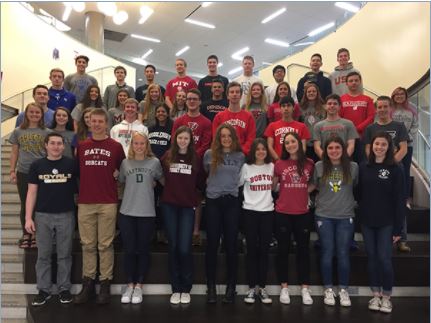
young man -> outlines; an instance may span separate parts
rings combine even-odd
[[[27,232],[34,235],[37,229],[37,243],[38,253],[36,266],[37,286],[39,293],[32,301],[32,306],[42,306],[51,296],[52,281],[51,268],[52,249],[54,245],[57,256],[57,287],[61,304],[71,303],[73,299],[70,293],[71,284],[72,244],[75,225],[75,208],[74,195],[77,191],[76,181],[78,174],[76,165],[73,159],[63,156],[65,147],[63,137],[57,133],[49,133],[45,139],[46,157],[34,161],[30,167],[27,198],[26,203],[26,217],[25,228]],[[32,216],[35,211],[34,222]]]
[[[250,90],[252,84],[256,82],[263,84],[262,80],[253,74],[253,70],[255,62],[254,63],[254,58],[251,56],[244,56],[242,63],[243,71],[243,75],[240,76],[234,79],[234,82],[236,82],[240,84],[242,92],[242,94],[240,102],[240,107],[244,107],[246,100],[246,98]]]
[[[143,85],[138,87],[137,88],[135,92],[135,97],[138,102],[140,102],[145,99],[147,92],[148,87],[152,84],[155,83],[154,80],[156,72],[156,67],[150,64],[146,65],[146,66],[144,71],[146,80],[146,84]],[[164,96],[165,92],[165,88],[163,86],[159,85],[163,96]]]
[[[128,93],[130,98],[134,98],[135,93],[134,88],[126,84],[125,80],[127,73],[126,69],[122,66],[117,66],[114,70],[114,74],[116,78],[115,84],[109,85],[106,87],[103,98],[103,103],[107,109],[115,108],[117,103],[117,94],[120,89],[125,89]]]
[[[284,81],[286,70],[283,65],[276,65],[273,69],[273,76],[276,83],[269,86],[265,88],[265,93],[268,105],[269,105],[273,104],[274,99],[276,95],[276,91],[279,84]],[[289,84],[291,95],[295,102],[297,102],[297,99],[295,90]]]
[[[352,155],[355,147],[355,139],[359,137],[354,125],[350,120],[344,119],[339,116],[341,101],[339,96],[335,94],[331,94],[326,98],[325,109],[327,114],[327,118],[315,124],[313,132],[314,148],[316,155],[322,160],[323,150],[326,141],[334,134],[340,136],[343,140],[347,147],[347,153],[350,157]]]
[[[148,136],[148,128],[144,125],[138,119],[138,101],[132,98],[130,98],[125,101],[124,114],[124,119],[120,123],[116,125],[111,128],[110,133],[111,138],[118,142],[122,145],[126,157],[127,156],[133,133],[136,132],[144,133]]]
[[[227,96],[229,103],[228,108],[222,112],[218,113],[213,120],[212,128],[213,136],[215,136],[218,127],[223,123],[228,123],[234,127],[237,133],[240,144],[245,155],[249,153],[253,141],[256,137],[256,127],[254,119],[250,112],[241,109],[240,102],[242,94],[242,90],[241,85],[237,82],[230,82],[227,87]]]
[[[349,91],[346,84],[346,76],[351,72],[359,72],[357,69],[353,68],[353,63],[349,62],[350,58],[350,54],[347,48],[340,48],[337,53],[337,60],[339,64],[330,75],[329,79],[331,80],[332,93],[336,94],[341,96]],[[360,90],[362,93],[362,84]]]
[[[90,115],[92,138],[79,142],[77,150],[77,160],[79,160],[80,176],[80,183],[78,205],[78,223],[82,247],[83,263],[83,287],[81,291],[75,298],[75,304],[85,303],[95,295],[95,282],[98,256],[99,254],[100,284],[100,292],[95,301],[99,304],[105,304],[109,302],[110,296],[110,282],[113,277],[114,254],[113,241],[115,233],[118,197],[117,192],[117,183],[113,175],[120,167],[121,163],[125,156],[122,145],[106,135],[108,119],[104,109],[95,109]]]
[[[186,71],[187,65],[186,61],[184,59],[178,58],[175,63],[176,70],[177,72],[177,76],[169,81],[166,86],[165,99],[165,103],[172,109],[176,94],[179,90],[183,90],[187,93],[190,89],[197,88],[196,82],[190,77],[186,75]]]
[[[360,89],[361,88],[362,80],[361,75],[357,72],[350,72],[346,77],[346,82],[349,92],[341,96],[341,103],[340,116],[353,122],[355,126],[360,138],[356,139],[355,145],[355,149],[352,159],[359,164],[364,158],[363,146],[360,139],[362,137],[366,127],[374,121],[375,111],[373,100],[369,97],[363,94]]]
[[[299,102],[301,101],[304,93],[304,87],[308,82],[317,84],[322,98],[326,98],[330,94],[332,93],[332,88],[330,79],[324,76],[322,71],[319,71],[322,65],[322,57],[320,53],[316,53],[311,56],[309,65],[310,63],[311,72],[307,72],[299,81],[297,86],[297,90],[296,94]]]
[[[75,95],[71,92],[67,91],[63,88],[64,74],[63,69],[55,68],[50,71],[50,78],[52,86],[48,90],[49,99],[47,105],[49,109],[55,111],[59,107],[65,107],[71,112],[76,105],[77,104]]]
[[[225,110],[228,106],[228,100],[224,97],[225,89],[224,83],[222,80],[215,78],[212,83],[211,88],[212,97],[207,101],[202,103],[200,110],[202,114],[212,122],[217,113]]]
[[[86,69],[88,66],[89,58],[84,55],[80,55],[75,58],[75,64],[77,71],[76,73],[67,76],[64,81],[64,88],[68,91],[72,92],[76,97],[77,104],[81,102],[87,90],[90,85],[98,85],[97,81],[94,77],[87,74]]]
[[[281,156],[282,151],[283,141],[285,134],[289,132],[294,132],[298,134],[301,140],[303,147],[305,153],[306,149],[306,143],[311,137],[309,131],[307,127],[304,123],[293,120],[294,103],[293,99],[289,97],[284,97],[280,100],[280,104],[282,113],[282,118],[281,120],[270,123],[265,131],[264,135],[267,139],[269,152],[274,160],[274,161],[278,160]]]
[[[227,78],[223,76],[218,74],[218,57],[215,55],[210,55],[207,59],[208,75],[200,80],[198,84],[198,89],[201,93],[201,101],[204,102],[211,100],[212,95],[212,85],[215,80],[220,80],[223,84],[223,88],[226,88],[229,82]],[[224,92],[222,95],[224,99],[225,97]]]
[[[35,102],[38,106],[42,107],[44,112],[44,121],[45,127],[50,127],[52,123],[54,114],[54,110],[48,109],[47,103],[48,105],[49,96],[49,92],[48,88],[44,85],[36,85],[36,86],[33,90],[33,98]],[[24,111],[17,116],[15,127],[17,127],[21,125],[21,124],[24,120]]]

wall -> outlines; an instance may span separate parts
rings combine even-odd
[[[322,71],[331,72],[337,64],[336,57],[337,50],[342,47],[348,48],[351,54],[351,60],[356,68],[360,70],[363,77],[365,87],[379,94],[389,94],[398,86],[408,87],[424,75],[429,68],[430,54],[430,3],[421,2],[368,2],[360,11],[337,30],[299,53],[275,63],[287,66],[293,63],[309,66],[309,61],[312,54],[317,52],[322,54],[323,62]],[[288,80],[296,89],[297,81],[305,74],[304,68],[292,68]],[[266,84],[273,84],[272,71],[273,65],[260,71],[260,76]]]

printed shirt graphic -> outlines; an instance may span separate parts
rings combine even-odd
[[[353,122],[359,134],[361,135],[367,126],[372,123],[374,118],[375,112],[373,101],[370,97],[362,94],[357,96],[352,96],[348,94],[344,94],[341,98],[342,103],[340,111],[340,116]]]
[[[165,97],[169,96],[169,97],[172,103],[173,102],[175,98],[176,93],[181,90],[185,91],[186,93],[191,89],[198,88],[197,84],[193,79],[188,76],[183,77],[179,78],[178,76],[168,82],[166,86],[166,88]]]

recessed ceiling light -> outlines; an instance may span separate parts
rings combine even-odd
[[[139,78],[138,81],[140,81],[140,82],[144,80],[141,78]]]
[[[153,9],[145,5],[140,7],[140,11],[141,17],[138,23],[141,24],[143,24],[154,12],[154,10]]]
[[[144,59],[150,55],[153,51],[154,50],[150,49],[145,53],[143,54],[141,58]]]
[[[158,39],[153,38],[149,37],[136,34],[131,34],[131,37],[152,42],[160,43],[161,41]]]
[[[300,43],[297,43],[293,45],[294,47],[305,46],[310,45],[315,43],[313,42],[304,42]]]
[[[127,21],[128,19],[128,15],[126,11],[118,11],[113,17],[113,22],[118,25],[120,25]]]
[[[147,64],[148,63],[144,60],[140,58],[133,58],[132,61],[133,62],[140,65],[146,66]]]
[[[261,21],[262,24],[264,24],[272,20],[286,11],[286,8],[283,8],[275,12]]]
[[[203,2],[202,4],[202,8],[203,6],[204,8],[209,6],[213,3],[211,2]]]
[[[73,2],[71,3],[70,3],[74,11],[78,12],[82,12],[84,11],[86,6],[85,3],[86,2]]]
[[[228,72],[228,75],[231,75],[236,73],[242,70],[242,67],[238,67],[234,69],[233,69]]]
[[[215,27],[214,25],[207,23],[191,19],[187,18],[186,17],[185,21],[191,24],[193,24],[207,28],[214,29]]]
[[[175,56],[179,56],[183,54],[185,52],[191,48],[189,46],[185,46],[185,47],[179,50],[175,55]]]
[[[343,9],[351,12],[356,13],[360,10],[360,8],[349,3],[345,2],[336,2],[335,5],[336,6]]]
[[[308,34],[309,37],[315,36],[316,35],[334,26],[335,26],[335,22],[332,22],[325,25],[315,29]]]
[[[65,3],[65,7],[62,18],[63,21],[67,21],[69,18],[72,11],[73,10],[71,5],[69,4],[71,3]]]
[[[284,47],[288,47],[290,46],[289,43],[282,41],[269,38],[267,38],[266,37],[265,42],[270,44],[279,46]]]
[[[236,60],[240,60],[240,61],[242,60],[242,56],[241,55],[247,52],[248,50],[249,52],[249,47],[245,47],[232,54],[231,57]]]
[[[115,3],[113,2],[97,2],[97,7],[101,12],[107,16],[114,16],[114,15],[117,11],[117,7]]]
[[[266,65],[269,66],[274,64],[267,62],[266,62],[262,62],[262,65]]]

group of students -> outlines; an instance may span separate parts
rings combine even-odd
[[[300,103],[295,103],[289,84],[281,80],[275,89],[274,103],[267,107],[265,90],[260,82],[251,83],[244,98],[242,84],[234,81],[226,85],[219,76],[207,82],[214,99],[225,100],[227,107],[204,104],[198,88],[183,90],[184,84],[178,80],[168,83],[166,95],[174,98],[163,103],[162,88],[156,84],[148,85],[144,101],[140,102],[130,97],[128,89],[112,89],[104,98],[117,98],[118,108],[104,109],[99,91],[92,85],[87,86],[82,102],[70,111],[67,107],[55,107],[50,130],[45,127],[49,89],[41,85],[33,89],[35,102],[28,105],[21,117],[22,122],[12,133],[11,180],[17,184],[20,197],[23,235],[19,245],[24,248],[39,247],[36,268],[38,293],[32,305],[43,305],[51,296],[51,252],[56,239],[58,270],[57,286],[61,303],[73,302],[70,290],[71,251],[75,217],[74,193],[79,192],[77,217],[83,257],[83,289],[73,300],[78,305],[96,296],[95,285],[99,257],[100,291],[95,302],[102,304],[109,302],[114,259],[113,244],[117,219],[118,183],[124,186],[118,220],[124,251],[124,268],[128,283],[121,298],[122,303],[142,303],[142,290],[150,263],[151,240],[156,229],[156,209],[160,208],[169,249],[169,275],[172,288],[171,304],[190,303],[193,280],[192,239],[199,235],[203,200],[205,200],[207,302],[217,303],[216,283],[217,257],[221,237],[226,250],[226,290],[222,300],[225,304],[235,302],[238,260],[237,243],[240,225],[240,214],[244,215],[248,291],[243,301],[253,303],[258,299],[267,304],[273,303],[265,289],[268,266],[268,250],[273,233],[278,241],[276,268],[280,287],[280,303],[290,304],[288,259],[292,234],[297,244],[298,273],[303,304],[311,306],[309,241],[313,222],[309,194],[315,190],[315,224],[320,240],[320,258],[325,304],[334,306],[336,295],[333,288],[333,257],[337,257],[340,306],[351,306],[348,292],[350,267],[349,251],[354,229],[355,208],[357,204],[368,261],[368,270],[373,297],[369,303],[370,310],[392,312],[390,297],[393,283],[392,246],[405,233],[406,177],[410,168],[399,167],[411,150],[408,146],[412,139],[404,124],[392,120],[399,116],[409,115],[412,126],[418,117],[409,105],[405,89],[397,87],[391,98],[382,96],[371,107],[363,102],[361,75],[353,70],[345,79],[349,92],[342,96],[331,94],[322,100],[318,81],[306,80]],[[50,76],[53,83],[61,70],[53,69]],[[177,71],[184,70],[185,60],[177,61]],[[200,113],[203,106],[208,107],[209,118]],[[116,68],[115,76],[120,70],[125,77],[125,68]],[[209,67],[217,57],[211,54]],[[82,57],[76,60],[78,71]],[[76,122],[74,129],[71,114]]]

